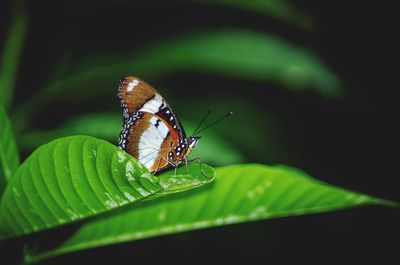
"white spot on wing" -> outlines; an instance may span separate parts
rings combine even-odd
[[[145,103],[141,109],[138,111],[145,112],[146,112],[154,114],[158,112],[159,111],[163,101],[161,96],[157,94],[154,98]]]
[[[135,79],[136,80],[132,80],[128,85],[127,90],[128,92],[133,90],[135,86],[137,86],[139,83],[139,81]]]
[[[152,117],[150,120],[150,125],[143,133],[140,138],[138,147],[139,151],[139,156],[138,158],[140,162],[146,166],[146,168],[150,169],[154,163],[160,150],[161,145],[166,137],[169,131],[168,127],[166,126],[164,122],[160,121],[158,123],[158,127],[154,126],[157,124],[158,118]]]

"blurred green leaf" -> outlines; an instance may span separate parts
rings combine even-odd
[[[295,25],[301,27],[305,29],[310,30],[312,26],[311,18],[299,10],[288,1],[284,0],[236,0],[191,0],[200,4],[212,4],[219,5],[232,6],[245,9],[268,16],[270,16]]]
[[[205,133],[202,133],[202,137],[200,141],[193,150],[190,154],[191,157],[196,158],[200,158],[202,162],[216,166],[228,165],[232,164],[239,163],[246,161],[246,159],[239,150],[236,145],[224,138],[219,133],[214,130],[209,130]],[[196,127],[194,123],[184,122],[185,130],[186,128],[187,133],[192,133]]]
[[[9,120],[1,102],[0,103],[0,196],[4,189],[6,184],[11,178],[16,171],[19,165],[19,156],[18,151],[12,130],[10,121]]]
[[[80,77],[74,81],[93,80],[95,76],[100,77],[104,75],[110,77],[114,75],[120,77],[122,73],[132,73],[149,77],[155,77],[161,74],[167,74],[172,72],[192,70],[207,73],[213,73],[253,80],[271,80],[281,84],[292,90],[313,90],[324,96],[333,97],[341,95],[340,81],[336,77],[315,54],[303,48],[287,42],[275,36],[267,34],[245,30],[226,29],[226,30],[203,32],[174,38],[145,49],[134,55],[114,56],[114,63],[107,65],[101,63],[101,57],[95,57],[91,60],[82,62],[78,68]],[[83,72],[84,68],[88,71]]]
[[[186,168],[179,170],[179,175],[171,177],[171,171],[157,177],[153,176],[146,168],[135,159],[123,151],[108,142],[87,136],[72,136],[56,140],[37,149],[20,167],[7,186],[1,200],[0,213],[0,238],[24,235],[81,220],[129,204],[136,203],[157,193],[168,194],[190,189],[212,181],[213,169],[204,165],[202,166],[207,172],[207,176],[202,175],[199,169],[192,170],[201,166],[193,164],[189,167],[191,174],[186,176]]]
[[[0,102],[4,103],[4,108],[8,110],[12,97],[16,79],[18,67],[27,30],[27,18],[26,14],[25,9],[22,1],[17,0],[12,2],[13,6],[12,19],[4,45],[0,62]]]
[[[110,141],[116,143],[118,139],[119,133],[122,127],[122,114],[116,113],[98,113],[94,114],[89,114],[69,120],[59,127],[53,130],[47,131],[33,131],[22,135],[20,141],[22,148],[34,149],[41,145],[54,139],[70,135],[75,135],[79,134],[88,135]],[[201,161],[216,165],[224,165],[243,162],[245,158],[241,154],[236,148],[222,137],[215,133],[208,131],[205,136],[192,152],[191,156],[201,158]],[[187,121],[183,122],[185,130],[190,134],[195,129],[195,125]],[[215,156],[216,152],[220,155]]]
[[[210,130],[219,133],[225,141],[233,142],[236,148],[242,151],[250,161],[256,160],[260,161],[273,162],[288,161],[293,155],[293,150],[287,145],[286,134],[282,121],[276,117],[273,113],[267,111],[260,105],[245,98],[240,99],[231,96],[223,97],[215,97],[201,98],[200,95],[198,99],[193,101],[188,104],[184,102],[177,106],[180,112],[185,114],[185,109],[200,110],[206,107],[212,108],[213,114],[209,122],[221,115],[233,111],[233,115],[211,129],[204,133],[206,138]]]
[[[300,215],[341,209],[363,205],[382,205],[393,206],[397,204],[323,183],[296,169],[284,166],[269,166],[254,164],[250,165],[235,165],[216,169],[216,181],[200,190],[179,196],[168,196],[156,201],[152,201],[137,208],[127,210],[121,213],[94,220],[82,225],[73,235],[54,249],[47,252],[26,256],[26,262],[35,262],[51,257],[80,250],[157,236],[218,226],[274,218],[279,217]]]
[[[122,113],[99,113],[87,114],[68,120],[57,128],[50,130],[32,130],[20,136],[20,144],[22,148],[32,150],[52,140],[62,137],[73,135],[87,135],[106,140],[112,143],[117,143],[119,134],[122,127]]]
[[[152,46],[131,54],[118,54],[103,56],[99,55],[88,59],[73,67],[75,71],[66,76],[50,83],[31,98],[19,109],[16,115],[17,119],[28,120],[31,114],[43,109],[47,103],[56,99],[80,100],[91,99],[97,95],[114,95],[117,81],[123,75],[129,73],[139,76],[146,80],[153,80],[162,75],[183,71],[196,71],[213,74],[218,74],[251,80],[268,81],[273,81],[291,90],[296,91],[312,90],[326,97],[336,97],[342,94],[341,84],[337,77],[332,73],[316,55],[309,51],[271,35],[243,30],[222,30],[205,32],[194,34],[159,42]]]

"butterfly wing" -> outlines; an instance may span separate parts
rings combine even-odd
[[[172,148],[176,144],[179,142],[179,136],[171,128],[167,122],[156,115],[149,113],[143,113],[138,121],[129,126],[126,141],[125,150],[130,154],[135,157],[151,171],[160,170],[168,166],[168,153]]]
[[[120,135],[119,146],[130,154],[135,157],[151,171],[156,171],[168,167],[168,152],[178,143],[186,137],[185,133],[178,118],[176,116],[167,103],[155,89],[137,77],[127,76],[121,80],[119,87],[118,94],[123,109],[124,121],[124,125]]]

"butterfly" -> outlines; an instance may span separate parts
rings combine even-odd
[[[178,165],[184,161],[187,163],[187,156],[198,143],[200,136],[194,136],[187,137],[180,121],[169,105],[159,93],[151,86],[139,78],[132,76],[126,76],[120,80],[118,88],[118,95],[123,111],[123,127],[120,134],[118,146],[137,159],[149,169],[153,174],[170,166],[177,168]]]

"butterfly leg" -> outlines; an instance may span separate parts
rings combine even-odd
[[[184,159],[187,173],[187,175],[190,175],[188,167],[188,159],[187,161],[186,156]]]
[[[157,173],[162,160],[163,158],[164,160],[166,159],[162,157],[159,161],[156,169],[153,174],[154,175]]]
[[[174,177],[176,177],[178,165],[175,163],[174,166],[175,170],[174,171]]]
[[[176,171],[177,165],[176,164],[172,162],[167,159],[166,159],[163,157],[161,158],[165,161],[171,166],[175,168],[175,173]],[[175,174],[176,176],[176,173]]]
[[[165,160],[163,161],[166,161],[170,166],[174,167],[174,177],[176,176],[177,172],[177,170],[178,164],[173,162],[169,161],[169,159],[165,159],[164,157],[161,158]]]

